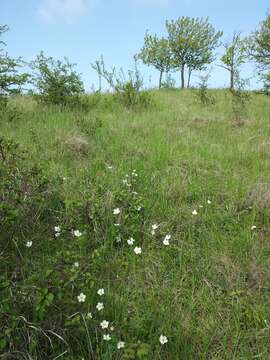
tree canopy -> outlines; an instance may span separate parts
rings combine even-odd
[[[184,88],[185,84],[185,67],[195,70],[200,70],[206,65],[211,63],[214,59],[213,51],[219,44],[219,40],[222,35],[222,31],[216,31],[214,27],[209,22],[209,18],[192,18],[183,16],[174,21],[166,21],[166,25],[170,47],[173,55],[173,60],[177,67],[178,66],[181,71],[181,87]]]

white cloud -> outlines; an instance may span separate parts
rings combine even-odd
[[[45,21],[50,22],[55,20],[60,19],[69,24],[73,23],[76,19],[84,13],[86,8],[85,4],[85,0],[43,0],[37,12],[40,17]]]

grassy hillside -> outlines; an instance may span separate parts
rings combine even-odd
[[[204,106],[198,103],[192,91],[163,91],[154,93],[155,105],[152,109],[143,111],[128,110],[115,103],[109,95],[104,95],[100,103],[87,113],[39,106],[30,98],[16,98],[12,103],[19,115],[0,122],[1,146],[1,167],[0,212],[1,218],[0,287],[0,348],[4,359],[171,359],[270,359],[270,97],[253,94],[246,113],[237,119],[232,112],[230,92],[215,91],[216,105]],[[168,343],[160,344],[160,335],[167,336]],[[108,328],[102,329],[100,322],[109,321]],[[166,235],[171,235],[168,246],[163,243]],[[105,309],[97,310],[97,303],[103,303]],[[12,138],[20,147],[6,142]],[[131,238],[136,240],[131,246],[126,241]],[[141,253],[134,253],[135,247],[141,248]],[[104,295],[97,294],[98,289],[104,289]],[[154,223],[159,226],[152,235]]]

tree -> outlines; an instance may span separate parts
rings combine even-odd
[[[211,63],[214,59],[213,51],[219,44],[219,39],[222,35],[222,31],[215,31],[214,27],[209,23],[208,18],[204,19],[184,17],[180,17],[175,21],[166,21],[166,26],[168,33],[170,47],[173,55],[173,61],[180,70],[181,72],[181,88],[185,88],[185,69],[186,67],[190,69],[190,75],[193,70],[202,70],[206,65]]]
[[[224,44],[225,52],[220,59],[223,64],[219,66],[225,69],[229,72],[230,76],[230,89],[232,90],[234,89],[236,80],[239,78],[239,68],[244,62],[245,64],[246,54],[243,40],[241,38],[240,33],[236,32],[234,32],[233,36],[231,41]]]
[[[266,70],[270,69],[270,15],[267,15],[266,19],[260,24],[260,28],[253,33],[251,35],[248,40],[248,52],[250,57],[259,65],[261,69]]]
[[[153,36],[147,33],[144,38],[144,43],[143,47],[137,57],[142,60],[143,63],[149,66],[150,65],[154,66],[160,73],[159,80],[159,89],[161,88],[162,82],[162,78],[163,74],[171,70],[174,66],[172,60],[172,56],[168,40],[164,38],[158,38],[156,34]]]
[[[70,63],[66,57],[63,61],[55,60],[51,57],[46,57],[42,51],[33,62],[32,60],[31,66],[34,71],[32,78],[32,83],[37,89],[39,93],[38,95],[40,100],[48,103],[59,104],[67,104],[70,98],[79,96],[79,95],[84,93],[84,87],[80,76],[74,69],[75,64]]]
[[[0,96],[0,100],[6,100],[6,96],[10,94],[17,93],[21,90],[21,86],[26,82],[28,78],[28,74],[20,74],[18,69],[22,66],[22,62],[21,58],[15,59],[11,58],[5,51],[4,53],[4,47],[7,45],[2,41],[0,41]],[[8,30],[8,25],[3,25],[5,26],[0,26],[0,36]]]
[[[259,74],[264,82],[264,88],[268,91],[270,87],[270,14],[268,14],[263,22],[261,22],[259,29],[252,33],[250,37],[247,40],[247,51],[250,58],[257,63],[259,70]]]

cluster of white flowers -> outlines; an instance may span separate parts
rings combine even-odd
[[[193,217],[194,216],[197,216],[198,214],[198,212],[195,208],[192,212]],[[207,204],[210,204],[208,205],[212,204],[212,201],[208,199],[207,202]],[[203,208],[203,205],[199,205],[199,208]]]

